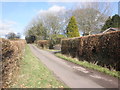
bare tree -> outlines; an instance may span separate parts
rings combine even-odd
[[[60,19],[57,13],[52,12],[48,12],[43,15],[41,16],[40,14],[40,19],[41,19],[44,25],[49,31],[49,35],[56,34],[58,34],[60,31]]]
[[[91,2],[92,3],[86,2],[88,3],[84,3],[79,6],[77,6],[77,7],[73,9],[73,14],[76,18],[79,26],[79,30],[83,32],[83,34],[92,34],[90,33],[95,31],[98,32],[100,31],[102,26],[106,20],[108,16],[109,12],[109,5],[110,7],[109,3]]]
[[[36,17],[32,19],[30,23],[29,23],[25,29],[25,36],[35,36],[37,40],[44,40],[48,39],[48,31],[46,27],[45,27],[43,22],[42,19],[41,19],[37,17]]]

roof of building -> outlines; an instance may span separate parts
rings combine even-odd
[[[111,27],[102,32],[104,33],[114,31],[119,31],[120,29],[116,28],[111,28]]]

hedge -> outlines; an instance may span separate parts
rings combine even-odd
[[[35,42],[39,47],[44,48],[49,48],[49,40],[39,40]]]
[[[1,55],[2,53],[1,57],[2,55],[2,60],[0,62],[2,66],[2,71],[1,69],[2,75],[2,87],[4,88],[8,88],[10,84],[11,84],[14,79],[14,76],[18,75],[17,74],[16,70],[17,71],[18,71],[19,65],[19,60],[20,60],[23,53],[24,52],[25,44],[26,43],[25,40],[9,40],[0,38],[0,44],[2,45],[1,49],[2,51]]]
[[[62,54],[64,54],[69,55],[73,57],[76,57],[80,60],[85,60],[91,63],[95,63],[101,66],[106,67],[110,69],[114,69],[120,71],[120,31],[114,31],[116,32],[111,32],[103,34],[99,34],[86,36],[74,38],[63,39],[62,42],[61,50]]]

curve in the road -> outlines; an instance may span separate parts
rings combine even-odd
[[[33,45],[29,45],[31,49],[31,50],[37,58],[51,70],[55,75],[56,76],[68,86],[71,88],[118,88],[118,80],[116,78],[108,76],[103,74],[103,75],[100,73],[99,72],[87,69],[72,63],[61,59],[55,56],[54,54],[44,50],[42,50]]]

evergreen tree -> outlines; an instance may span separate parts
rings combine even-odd
[[[103,31],[111,27],[112,25],[112,21],[110,16],[106,21],[103,27],[102,26],[102,31]]]
[[[76,37],[80,36],[79,33],[77,24],[76,20],[74,16],[72,16],[70,20],[66,29],[66,33],[67,37]]]
[[[120,28],[120,16],[116,14],[113,16],[111,17],[113,18],[110,17],[107,19],[103,27],[102,26],[102,31],[103,31],[111,27],[114,28]]]
[[[116,28],[120,27],[120,16],[116,14],[112,17],[112,21],[111,19],[112,23],[112,27]]]

